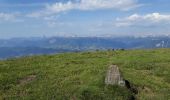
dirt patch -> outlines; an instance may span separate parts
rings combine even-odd
[[[153,92],[149,87],[143,86],[142,89],[145,93],[152,93]]]
[[[77,96],[73,96],[69,99],[72,100],[79,100],[75,97]]]
[[[19,80],[19,85],[23,85],[27,84],[36,79],[36,75],[31,75],[27,76]]]

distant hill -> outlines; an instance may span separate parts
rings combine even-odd
[[[48,54],[64,52],[77,51],[97,50],[118,49],[122,48],[125,49],[137,49],[156,48],[169,48],[170,46],[170,38],[168,37],[137,37],[139,38],[133,37],[52,37],[50,38],[16,38],[5,40],[0,40],[0,58],[6,58],[10,57],[23,56],[39,54]]]
[[[72,52],[72,50],[60,49],[49,48],[35,47],[0,47],[0,57],[1,59],[10,58],[17,57],[26,56],[39,55],[48,54],[61,53],[68,52]]]
[[[111,51],[82,52],[78,53],[65,53],[54,55],[34,56],[18,58],[19,59],[11,59],[0,61],[0,99],[5,100],[132,100],[134,96],[138,100],[169,100],[170,98],[170,60],[170,49],[152,49],[150,50],[129,50],[121,51],[123,50]],[[129,83],[131,87],[135,87],[136,91],[136,95],[126,87],[116,86],[108,86],[104,84],[105,80],[106,73],[109,66],[114,64],[114,65],[118,65],[124,79]]]

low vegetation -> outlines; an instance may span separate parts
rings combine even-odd
[[[153,50],[129,50],[121,51],[123,50],[113,51],[100,51],[92,52],[72,53],[68,53],[53,55],[46,55],[38,56],[24,57],[16,59],[9,59],[4,61],[0,61],[0,99],[11,100],[73,100],[126,100],[130,99],[133,94],[126,87],[114,86],[106,86],[104,83],[104,79],[109,65],[114,64],[119,66],[125,80],[127,80],[137,88],[138,92],[135,97],[140,100],[169,100],[170,98],[170,49],[157,49]]]

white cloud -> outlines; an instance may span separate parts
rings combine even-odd
[[[146,26],[159,25],[163,25],[170,24],[170,15],[168,14],[152,13],[150,14],[143,15],[135,14],[134,14],[130,16],[123,18],[118,18],[116,19],[116,23],[115,25],[119,27],[122,26],[131,26],[135,25],[140,26]]]
[[[68,11],[73,10],[92,10],[109,9],[126,10],[127,10],[138,7],[138,6],[142,6],[138,4],[137,3],[138,0],[77,0],[77,2],[73,2],[69,1],[65,3],[58,2],[54,4],[50,4],[46,6],[45,10],[33,13],[28,15],[30,17],[36,17],[45,16],[53,14],[55,14]]]
[[[127,10],[137,6],[137,0],[81,0],[80,4],[77,6],[77,9],[84,10],[90,10],[105,9],[112,9]]]
[[[58,3],[50,5],[47,6],[47,9],[58,13],[59,12],[66,11],[74,9],[81,10],[91,10],[106,9],[112,9],[127,10],[137,6],[137,0],[81,0],[77,3],[73,3],[70,1],[69,1],[66,3]]]
[[[0,12],[0,22],[4,21],[15,22],[23,22],[23,19],[18,18],[21,16],[20,13],[6,13]]]
[[[50,12],[48,13],[58,13],[69,10],[74,9],[76,6],[76,4],[75,4],[70,1],[66,3],[59,3],[61,2],[50,5],[47,5],[46,9]]]
[[[14,20],[15,19],[15,15],[11,14],[4,13],[0,13],[0,20],[3,21],[7,21]]]

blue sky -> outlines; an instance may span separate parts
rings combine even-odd
[[[170,0],[0,0],[0,38],[25,37],[31,37],[54,36],[135,36],[156,35],[170,35]]]

